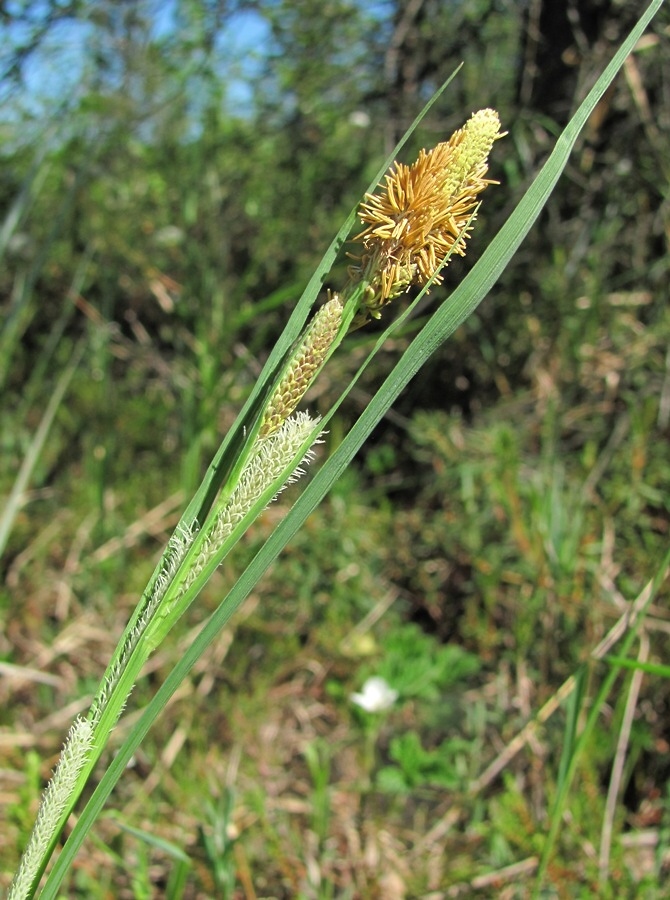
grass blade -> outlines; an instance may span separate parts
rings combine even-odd
[[[14,522],[22,503],[23,495],[42,451],[59,408],[82,357],[86,345],[83,340],[74,351],[70,362],[59,378],[24,458],[0,518],[0,557],[3,553]]]

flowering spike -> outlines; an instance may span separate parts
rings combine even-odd
[[[318,418],[312,419],[307,412],[299,412],[285,420],[267,440],[258,440],[234,490],[230,497],[217,511],[216,517],[203,538],[199,553],[192,564],[178,594],[171,602],[176,603],[191,587],[236,528],[244,519],[263,495],[281,476],[292,462],[318,423]],[[298,479],[305,471],[302,467],[313,460],[314,454],[310,447],[283,484],[276,487],[275,499],[284,488]],[[320,443],[318,437],[313,443]]]
[[[21,900],[33,896],[32,886],[39,873],[42,856],[62,824],[61,819],[79,776],[90,754],[93,743],[93,726],[90,721],[77,716],[70,730],[57,767],[43,795],[36,821],[16,874],[9,889],[7,900]]]
[[[286,419],[291,415],[306,392],[325,359],[329,349],[338,332],[342,320],[343,306],[338,294],[333,294],[331,298],[317,311],[307,328],[284,373],[266,409],[259,433],[259,437],[267,437],[275,433]]]
[[[464,256],[466,242],[475,217],[479,194],[493,181],[485,178],[488,168],[488,156],[495,140],[501,137],[498,113],[490,108],[474,113],[464,126],[430,151],[421,150],[417,161],[410,167],[397,162],[387,176],[381,194],[367,194],[359,209],[359,216],[365,228],[353,240],[363,244],[359,265],[350,267],[350,278],[354,283],[364,281],[367,286],[362,315],[363,321],[370,315],[379,318],[381,308],[413,284],[424,285],[433,277],[438,284],[442,279],[439,270],[453,252]]]

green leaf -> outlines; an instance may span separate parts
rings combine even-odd
[[[188,855],[179,847],[173,843],[165,839],[144,830],[133,827],[121,821],[118,816],[114,816],[117,825],[124,831],[132,835],[145,844],[159,850],[174,859],[190,866],[191,866],[191,861]]]
[[[606,655],[603,659],[606,662],[615,667],[624,668],[635,671],[640,671],[664,678],[670,678],[670,666],[665,665],[658,663],[647,663],[637,660],[628,659],[617,656]]]

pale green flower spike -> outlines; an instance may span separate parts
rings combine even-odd
[[[313,460],[313,448],[307,449],[297,464],[296,458],[309,440],[319,420],[303,411],[284,420],[273,434],[256,440],[253,450],[230,497],[220,505],[203,534],[195,522],[190,530],[180,530],[171,538],[164,564],[156,578],[147,603],[114,664],[107,673],[87,719],[78,718],[72,727],[53,776],[46,789],[34,828],[6,900],[22,900],[29,896],[44,853],[58,828],[62,826],[61,818],[76,786],[78,777],[88,760],[93,746],[93,736],[113,691],[139,642],[146,640],[145,659],[156,639],[148,635],[156,617],[166,620],[211,561],[217,557],[226,541],[276,484],[273,500],[288,485],[304,474],[303,465]],[[196,554],[174,596],[167,600],[168,590],[191,546]],[[324,329],[318,324],[310,329],[314,358],[319,354]],[[331,302],[330,309],[320,317],[327,320],[337,319],[337,305]],[[310,362],[309,352],[301,346],[301,358],[307,366]],[[120,705],[115,718],[123,712]],[[192,547],[197,540],[198,548]]]
[[[30,896],[31,886],[41,864],[43,852],[53,837],[67,803],[70,798],[78,777],[92,749],[93,725],[88,720],[78,717],[75,721],[70,730],[54,774],[43,795],[36,822],[18,869],[7,895],[7,900],[22,900]]]
[[[500,137],[500,121],[497,111],[487,108],[474,113],[465,125],[452,136],[450,142],[452,153],[442,188],[445,197],[451,197],[457,193],[469,179],[480,177],[482,166],[486,172],[487,160],[495,140]]]
[[[198,532],[198,525],[195,521],[190,529],[180,528],[170,537],[162,566],[155,579],[145,606],[134,627],[129,633],[121,651],[105,675],[102,683],[92,703],[89,715],[89,719],[94,726],[98,723],[110,697],[130,657],[140,641],[148,625],[153,617],[195,538]]]
[[[342,319],[343,305],[338,295],[334,294],[316,313],[308,327],[266,409],[259,433],[259,437],[267,437],[275,433],[280,426],[294,411],[321,367],[338,332]]]
[[[230,498],[217,512],[213,522],[202,537],[200,552],[189,568],[188,574],[174,600],[175,604],[191,586],[223,544],[252,509],[272,484],[278,480],[290,465],[318,423],[319,418],[311,418],[307,412],[299,412],[282,423],[275,432],[266,438],[257,440],[250,457]],[[273,501],[285,487],[298,479],[304,472],[303,465],[312,461],[314,453],[310,447],[296,467],[274,494]]]

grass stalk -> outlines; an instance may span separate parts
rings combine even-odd
[[[29,483],[64,397],[83,356],[86,345],[83,341],[75,349],[69,363],[60,375],[38,426],[27,450],[8,497],[0,521],[0,556],[3,554],[14,522],[23,502],[24,493]]]

